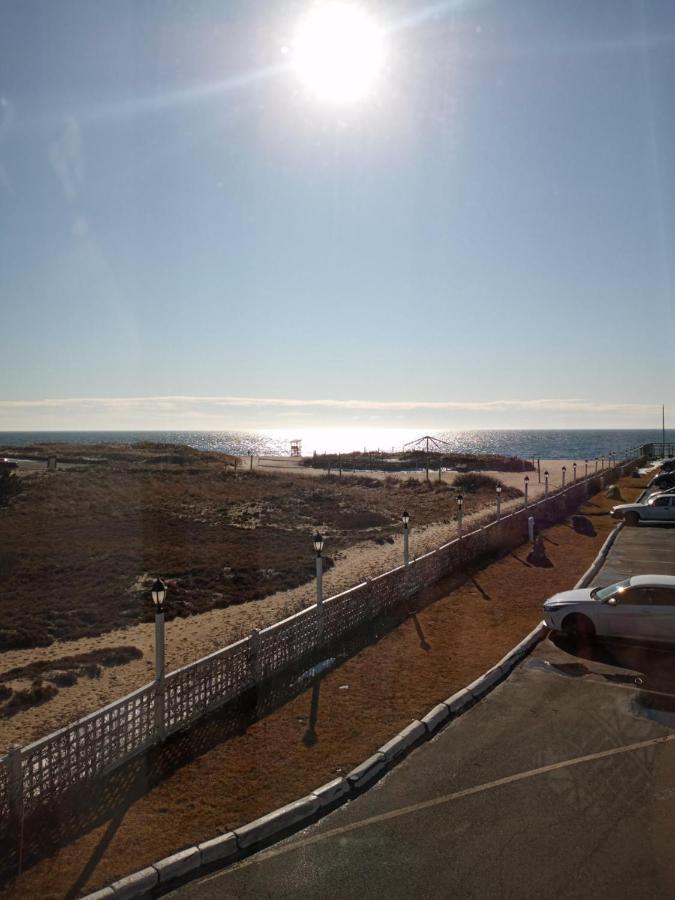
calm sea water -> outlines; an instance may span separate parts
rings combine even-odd
[[[303,455],[326,452],[347,452],[357,450],[398,450],[421,436],[421,432],[405,429],[307,428],[294,431],[265,430],[252,432],[224,431],[172,431],[0,432],[0,449],[40,442],[96,443],[101,442],[130,443],[138,441],[185,444],[200,449],[225,452],[237,455],[289,455],[291,439],[301,439]],[[662,444],[661,430],[475,430],[477,431],[434,432],[433,435],[449,443],[452,450],[475,453],[496,453],[528,458],[537,457],[547,459],[563,458],[584,459],[604,455],[611,451],[619,453],[628,448],[647,443]],[[666,429],[666,443],[675,443],[675,429]]]

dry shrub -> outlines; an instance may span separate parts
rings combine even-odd
[[[36,661],[23,666],[10,669],[0,674],[0,682],[25,679],[39,679],[45,677],[58,684],[54,676],[60,677],[73,675],[76,681],[78,673],[90,677],[100,677],[101,671],[100,665],[111,667],[125,664],[132,660],[142,658],[142,653],[136,646],[118,646],[120,647],[103,648],[80,654],[61,657],[53,660]]]
[[[0,507],[6,507],[14,497],[18,496],[23,490],[23,483],[17,475],[7,469],[0,468]]]
[[[30,688],[16,690],[5,704],[0,709],[0,717],[5,718],[9,718],[21,711],[44,703],[51,699],[58,693],[58,688],[50,684],[44,684],[40,678],[34,680]]]
[[[454,487],[458,490],[468,493],[473,493],[486,488],[490,488],[494,489],[502,483],[492,476],[474,472],[467,472],[457,476],[454,482]]]
[[[78,680],[76,672],[71,671],[60,671],[54,672],[46,676],[47,680],[58,687],[65,687],[74,685]]]

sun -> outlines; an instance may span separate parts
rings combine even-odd
[[[365,98],[372,94],[381,72],[383,60],[382,31],[371,16],[361,6],[337,0],[318,0],[298,26],[292,46],[293,66],[307,89],[319,99],[336,103],[351,103]]]

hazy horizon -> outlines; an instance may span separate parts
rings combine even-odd
[[[134,431],[249,430],[340,428],[405,428],[439,431],[487,430],[626,429],[658,428],[661,421],[661,404],[600,403],[581,400],[522,400],[473,402],[449,401],[304,400],[300,399],[233,397],[163,397],[99,398],[0,401],[0,431],[51,430],[75,431],[88,430]],[[666,407],[667,423],[670,410]]]

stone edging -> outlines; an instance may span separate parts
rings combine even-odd
[[[420,720],[415,720],[344,777],[337,778],[321,786],[306,796],[237,829],[183,850],[119,880],[87,896],[84,900],[118,900],[160,895],[184,883],[244,857],[312,822],[344,802],[355,797],[394,766],[414,747],[431,738],[443,724],[458,716],[488,693],[500,682],[506,678],[515,667],[549,632],[543,621],[496,664],[467,686],[434,707]],[[600,553],[605,551],[606,541]]]
[[[574,589],[578,589],[586,587],[597,574],[604,563],[609,552],[620,532],[624,528],[624,523],[620,522],[609,534],[592,564],[575,586]]]

